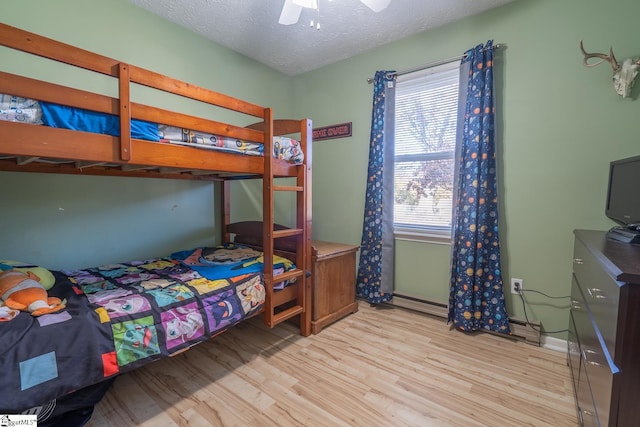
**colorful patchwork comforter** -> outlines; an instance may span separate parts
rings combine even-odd
[[[75,390],[97,383],[194,345],[260,310],[264,302],[265,295],[262,279],[261,253],[237,245],[213,248],[200,248],[173,254],[169,257],[115,264],[79,270],[54,272],[56,283],[48,294],[66,300],[66,310],[38,317],[22,312],[10,321],[0,323],[0,365],[2,372],[0,391],[0,413],[13,413],[41,405]],[[294,267],[289,261],[279,259],[273,268],[283,270]]]

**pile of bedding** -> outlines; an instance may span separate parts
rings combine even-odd
[[[75,130],[118,136],[120,132],[120,122],[117,116],[19,97],[4,94],[0,94],[0,120],[5,120]],[[211,134],[204,132],[133,119],[131,119],[131,137],[150,141],[176,144],[243,154],[261,156],[265,154],[263,144]],[[273,157],[301,164],[305,158],[299,143],[294,139],[279,136],[273,138]]]

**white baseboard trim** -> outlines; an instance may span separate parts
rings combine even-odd
[[[541,340],[541,346],[548,349],[561,352],[566,353],[568,344],[566,340],[561,339],[545,335],[542,335]]]

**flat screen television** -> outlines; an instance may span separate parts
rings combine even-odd
[[[606,215],[611,219],[623,226],[634,230],[640,226],[640,156],[610,162],[610,167],[608,189],[606,207]]]

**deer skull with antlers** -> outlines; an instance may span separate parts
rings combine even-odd
[[[584,49],[582,40],[580,43],[580,48],[584,56],[583,64],[588,67],[596,66],[605,61],[609,62],[611,64],[613,71],[613,81],[616,92],[624,98],[628,97],[630,94],[635,80],[640,70],[640,59],[635,61],[630,58],[625,59],[621,65],[617,61],[611,47],[609,55],[601,53],[587,53]],[[598,58],[601,60],[594,63],[589,63],[588,60],[592,58]]]

